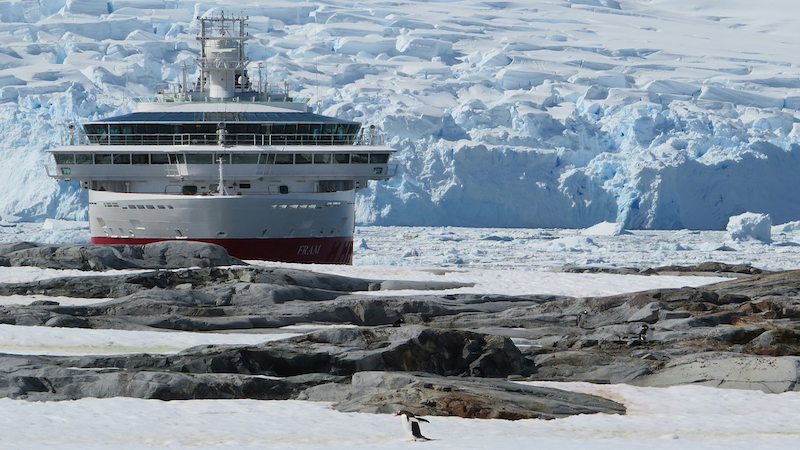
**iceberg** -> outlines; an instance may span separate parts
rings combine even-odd
[[[463,0],[414,4],[346,5],[328,0],[314,2],[252,0],[244,11],[253,17],[250,77],[269,85],[286,84],[296,96],[308,98],[317,111],[379,127],[387,144],[397,148],[398,176],[363,189],[357,200],[358,224],[499,227],[547,227],[584,228],[603,222],[618,223],[625,229],[725,229],[729,218],[752,210],[768,214],[776,224],[800,220],[800,204],[791,193],[800,191],[800,96],[800,50],[781,8],[761,8],[744,3],[733,6],[677,0],[668,4],[627,0],[588,0],[538,3],[534,9],[522,4],[475,3]],[[0,3],[0,148],[7,164],[2,165],[0,215],[19,216],[21,221],[86,220],[86,197],[76,181],[56,182],[47,177],[45,149],[70,138],[70,126],[131,110],[134,98],[151,94],[157,86],[180,83],[184,69],[190,79],[197,73],[196,17],[220,9],[240,10],[239,3],[225,0],[218,2],[49,0]]]

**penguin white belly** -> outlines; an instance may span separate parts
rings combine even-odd
[[[403,426],[404,430],[408,436],[412,438],[414,437],[412,429],[411,422],[407,416],[403,415],[400,416]]]

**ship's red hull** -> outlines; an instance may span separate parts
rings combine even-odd
[[[297,263],[338,264],[352,264],[353,241],[351,236],[343,237],[252,239],[190,239],[194,241],[205,242],[220,245],[226,249],[230,255],[242,259],[266,260]],[[93,244],[134,245],[142,245],[165,240],[152,238],[118,238],[93,236],[91,240]]]

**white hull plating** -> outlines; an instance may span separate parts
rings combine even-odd
[[[174,195],[89,191],[89,207],[91,237],[163,239],[254,239],[316,237],[352,237],[354,226],[354,204],[355,190],[341,192],[274,195],[238,195],[232,196]]]

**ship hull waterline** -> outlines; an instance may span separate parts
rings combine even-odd
[[[152,238],[119,238],[92,236],[91,240],[92,244],[107,245],[144,245],[156,242],[167,241],[194,241],[214,244],[224,247],[230,255],[243,260],[261,260],[310,264],[352,264],[353,237],[282,238],[260,239],[174,239]]]
[[[89,214],[91,242],[95,244],[128,245],[142,245],[162,241],[193,241],[211,243],[224,247],[230,255],[240,259],[263,260],[298,263],[337,264],[352,264],[354,220],[354,191],[275,195],[196,196],[107,192],[89,190]]]

